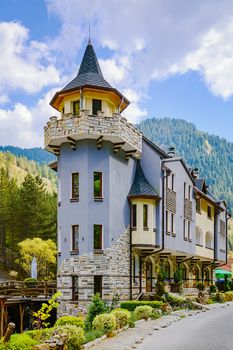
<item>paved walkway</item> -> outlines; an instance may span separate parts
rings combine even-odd
[[[130,328],[118,334],[114,337],[105,339],[101,342],[89,348],[91,350],[123,350],[136,349],[143,341],[147,336],[152,336],[153,334],[161,329],[166,328],[173,324],[173,323],[181,320],[187,317],[201,313],[202,311],[198,311],[182,310],[174,312],[170,315],[162,317],[156,320],[141,321],[136,324],[135,328]]]

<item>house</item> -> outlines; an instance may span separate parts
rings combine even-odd
[[[178,267],[183,270],[183,279],[188,284],[201,280],[211,280],[213,267],[227,259],[225,245],[227,233],[226,203],[215,200],[205,189],[205,185],[199,187],[199,182],[181,158],[176,157],[171,150],[167,152],[151,142],[120,114],[130,105],[128,99],[104,79],[92,44],[89,40],[77,76],[66,86],[55,94],[51,102],[52,106],[59,111],[60,117],[51,117],[45,128],[45,148],[57,156],[57,162],[52,165],[58,176],[58,289],[63,293],[59,310],[59,314],[76,314],[77,310],[85,310],[93,295],[98,292],[109,303],[117,292],[122,300],[133,299],[141,293],[154,291],[156,278],[156,265],[160,265],[166,270],[168,284],[172,279],[174,270]],[[195,205],[201,197],[201,209],[197,214]],[[209,212],[207,201],[211,208],[211,218],[204,218]]]

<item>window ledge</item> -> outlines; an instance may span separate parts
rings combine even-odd
[[[203,245],[198,243],[196,243],[197,246],[202,247],[203,247]]]
[[[97,202],[103,202],[103,197],[94,197],[94,201]]]
[[[73,202],[79,202],[79,198],[70,198],[70,202],[72,203]]]
[[[94,249],[94,254],[103,254],[103,249]]]
[[[143,230],[145,231],[149,231],[149,228],[148,227],[144,227]]]
[[[166,235],[170,235],[170,231],[166,231]]]
[[[70,255],[78,255],[79,254],[79,250],[72,250],[71,252],[70,250]]]
[[[57,205],[58,205],[59,208],[61,205],[61,201],[59,201]]]
[[[174,232],[172,232],[172,236],[175,237],[176,237],[176,233]]]
[[[188,238],[186,237],[183,238],[185,239],[183,240],[188,241]]]
[[[138,229],[135,227],[131,227],[132,232],[133,231],[136,231]]]

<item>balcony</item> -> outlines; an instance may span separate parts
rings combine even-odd
[[[44,128],[45,146],[46,150],[56,154],[57,151],[62,143],[68,142],[72,142],[74,147],[75,143],[79,140],[86,139],[96,139],[99,146],[103,140],[112,142],[114,146],[114,152],[118,151],[120,148],[128,154],[132,155],[136,158],[140,160],[142,151],[142,133],[137,129],[123,117],[119,114],[115,113],[111,116],[104,116],[102,112],[98,112],[97,116],[90,115],[88,110],[82,110],[79,115],[74,115],[70,113],[67,114],[63,114],[61,118],[55,117],[51,117],[50,120]]]

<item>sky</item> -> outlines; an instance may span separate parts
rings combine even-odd
[[[49,102],[56,91],[62,88],[76,76],[89,36],[88,24],[90,17],[91,39],[104,75],[107,81],[123,93],[132,102],[123,114],[132,122],[137,123],[145,118],[160,117],[181,118],[194,123],[198,129],[219,135],[233,142],[233,0],[225,0],[111,0],[0,0],[0,145],[13,145],[25,148],[43,146],[43,128],[51,115],[57,115],[57,111],[49,106]]]

